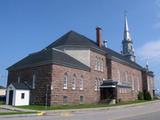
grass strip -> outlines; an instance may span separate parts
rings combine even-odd
[[[48,106],[47,107],[40,105],[36,105],[22,106],[18,106],[18,108],[28,109],[35,110],[57,110],[72,109],[77,109],[88,108],[92,108],[107,107],[117,106],[124,105],[133,104],[147,102],[146,100],[138,100],[134,101],[131,101],[118,103],[116,104],[110,105],[106,103],[92,104],[78,104],[72,105],[70,104],[66,105],[62,105]]]

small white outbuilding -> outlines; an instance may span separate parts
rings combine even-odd
[[[7,87],[6,98],[6,104],[9,105],[18,106],[29,105],[30,97],[30,91],[28,87],[23,83],[12,83]]]

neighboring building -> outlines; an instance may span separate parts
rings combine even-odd
[[[102,102],[112,102],[112,103],[121,101],[136,100],[138,95],[139,91],[148,90],[153,96],[154,82],[154,75],[146,69],[136,63],[136,59],[133,47],[133,42],[130,35],[128,27],[127,16],[125,20],[124,38],[122,42],[123,48],[121,54],[110,49],[102,45],[101,36],[101,30],[98,26],[96,30],[97,38],[97,43],[84,36],[80,34],[73,31],[69,32],[42,50],[38,52],[29,55],[20,61],[13,65],[8,68],[7,99],[9,101],[10,96],[13,98],[17,96],[10,91],[10,85],[15,91],[19,89],[15,86],[21,86],[23,83],[23,90],[29,91],[27,93],[30,104],[45,104],[49,105],[64,104],[93,103]],[[6,103],[9,104],[16,105],[13,99]],[[23,92],[19,93],[22,95]]]
[[[2,86],[0,86],[0,97],[2,97],[6,95],[6,88]]]

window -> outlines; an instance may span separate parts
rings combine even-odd
[[[148,87],[148,92],[150,89],[150,78],[149,76],[147,81]]]
[[[18,76],[18,85],[20,82],[20,76]]]
[[[98,59],[96,55],[95,64],[95,70],[98,70]]]
[[[100,71],[103,72],[104,60],[102,59],[104,58],[100,59]]]
[[[67,96],[63,96],[63,104],[67,104],[68,102],[68,97]]]
[[[140,89],[140,82],[138,76],[137,78],[137,82],[138,92]]]
[[[84,80],[83,76],[81,76],[80,81],[80,90],[83,90],[84,84]]]
[[[97,91],[98,85],[98,79],[96,77],[94,85],[95,87],[95,91]]]
[[[76,88],[76,75],[74,73],[72,81],[72,90],[75,90]]]
[[[120,84],[120,78],[121,80],[120,76],[121,78],[120,73],[119,69],[118,68],[117,73],[118,79],[117,77],[118,81],[118,84]]]
[[[134,78],[135,77],[131,76],[132,86],[132,90],[136,89],[133,87],[135,87],[134,85],[135,83],[134,82]]]
[[[98,62],[97,65],[97,70],[100,71],[101,67],[100,69],[101,65],[101,61],[99,57],[97,61]]]
[[[35,86],[36,76],[37,75],[33,74],[32,83],[32,88],[35,89]]]
[[[82,104],[84,101],[84,97],[82,96],[80,96],[80,103]]]
[[[21,99],[24,99],[25,97],[25,93],[21,93]]]
[[[63,85],[63,89],[67,89],[68,78],[68,74],[66,72],[64,75]]]
[[[127,84],[128,78],[128,72],[125,72],[125,81]]]

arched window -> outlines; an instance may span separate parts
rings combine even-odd
[[[100,71],[103,72],[104,64],[104,60],[102,59],[104,58],[100,59]]]
[[[97,63],[98,67],[97,65],[98,68],[97,68],[99,72],[101,68],[101,60],[102,59],[98,58],[98,65]]]
[[[138,89],[136,90],[140,91],[140,84],[139,77],[137,77],[137,85]]]
[[[134,75],[131,75],[132,86],[132,90],[135,90],[135,82]]]
[[[117,73],[118,84],[120,84],[121,81],[120,80],[121,78],[119,69],[118,68]]]
[[[98,79],[96,78],[94,82],[95,90],[96,91],[97,91],[98,85]]]
[[[64,75],[63,85],[63,89],[67,89],[68,78],[68,74],[66,72]]]
[[[98,59],[96,55],[95,62],[95,70],[98,70]]]
[[[74,73],[72,81],[72,89],[75,90],[76,88],[76,75]]]
[[[83,76],[81,76],[80,81],[80,90],[83,90],[84,84],[84,80]]]
[[[125,72],[125,83],[129,82],[128,81],[128,72]]]
[[[35,86],[36,76],[37,75],[33,74],[32,79],[32,89],[35,89]]]

